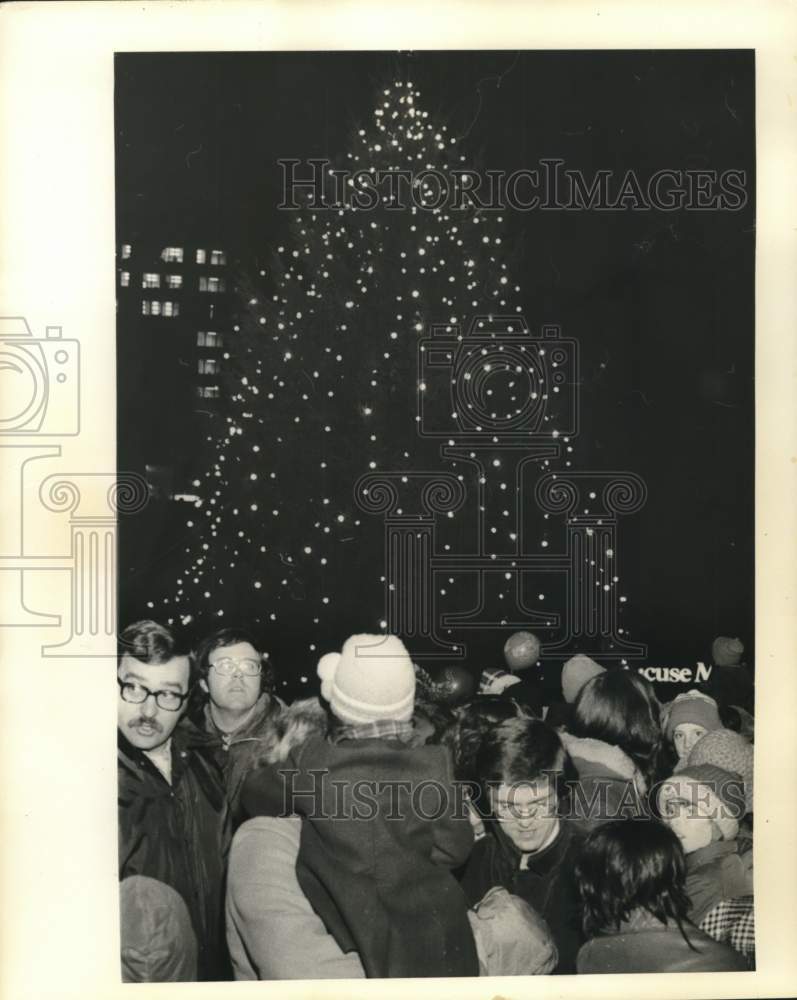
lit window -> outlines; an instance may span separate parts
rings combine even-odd
[[[167,317],[177,317],[179,314],[179,303],[170,301],[165,301],[163,304],[163,315]]]
[[[122,271],[120,277],[120,285],[123,287],[128,287],[129,285],[130,273],[126,271]]]
[[[211,250],[211,257],[210,261],[211,265],[226,265],[226,253],[221,250]]]
[[[121,255],[122,259],[126,259],[130,258],[132,251],[132,247],[128,244],[124,244],[121,248]]]
[[[215,359],[198,359],[198,374],[217,374],[219,370],[219,362]]]
[[[206,251],[203,249],[196,249],[196,263],[201,264],[206,264]]]
[[[212,302],[209,306],[208,314],[211,321],[214,317],[215,311],[215,306]]]
[[[183,263],[183,247],[165,247],[161,254],[161,258],[164,262],[175,263]]]
[[[219,386],[199,386],[197,389],[198,396],[202,398],[219,398]]]
[[[150,303],[150,315],[155,316],[159,316],[161,313],[161,302],[153,299]]]
[[[199,281],[199,291],[206,292],[216,293],[225,291],[225,283],[223,278],[215,277],[210,277],[200,276]]]
[[[150,315],[150,302],[147,300],[142,300],[142,315],[146,316]]]
[[[182,287],[182,276],[177,274],[170,274],[166,276],[166,286],[171,289],[178,289]]]
[[[222,338],[216,331],[199,331],[197,335],[197,346],[206,347],[222,347]]]
[[[142,288],[160,288],[160,275],[156,273],[144,273],[142,276]]]

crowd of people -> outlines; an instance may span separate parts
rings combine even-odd
[[[318,661],[319,696],[286,703],[277,695],[275,672],[259,642],[244,629],[219,629],[192,650],[174,628],[141,620],[119,634],[118,690],[119,857],[122,979],[128,981],[259,980],[747,970],[755,967],[753,891],[753,683],[740,640],[720,636],[713,644],[711,679],[661,704],[651,683],[636,671],[576,655],[555,671],[556,685],[541,682],[539,642],[531,633],[515,633],[504,647],[505,666],[474,674],[459,666],[430,672],[416,665],[395,635],[356,635]]]

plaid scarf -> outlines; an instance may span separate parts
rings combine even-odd
[[[392,739],[408,743],[414,735],[414,725],[412,721],[400,721],[389,719],[384,719],[344,726],[335,732],[331,742],[336,743],[347,740],[384,739]]]

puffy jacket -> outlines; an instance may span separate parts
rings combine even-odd
[[[677,925],[665,925],[646,914],[647,919],[622,924],[619,932],[596,937],[586,943],[578,953],[577,970],[579,974],[673,972],[702,972],[747,971],[748,966],[743,956],[725,944],[715,941],[701,930],[689,923],[685,924],[684,929],[692,947],[686,942]]]
[[[200,979],[222,979],[228,974],[223,935],[223,893],[224,873],[229,842],[229,816],[220,774],[207,747],[207,738],[183,719],[172,734],[172,786],[143,753],[118,732],[118,836],[120,880],[132,875],[144,875],[158,880],[175,889],[186,902],[198,943],[198,974]]]

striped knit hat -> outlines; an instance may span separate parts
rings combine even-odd
[[[697,815],[712,820],[719,830],[723,840],[733,840],[738,833],[739,821],[744,810],[742,777],[738,774],[709,764],[688,766],[662,783],[658,793],[659,804],[662,814],[666,813],[666,803],[675,797],[694,805]]]
[[[675,730],[678,725],[689,723],[701,726],[708,731],[719,729],[722,725],[719,715],[717,702],[712,698],[694,688],[684,693],[680,694],[667,706],[666,713],[665,735],[671,741]]]
[[[710,765],[730,771],[738,773],[744,782],[746,809],[747,814],[753,812],[754,753],[752,744],[740,734],[728,729],[721,728],[707,733],[696,742],[689,754],[687,764],[690,768],[695,765]]]
[[[317,672],[321,682],[321,692],[337,718],[351,725],[383,720],[407,721],[413,717],[416,677],[412,662],[402,641],[397,636],[360,634],[347,639],[340,653],[335,652],[324,655],[318,663]]]

